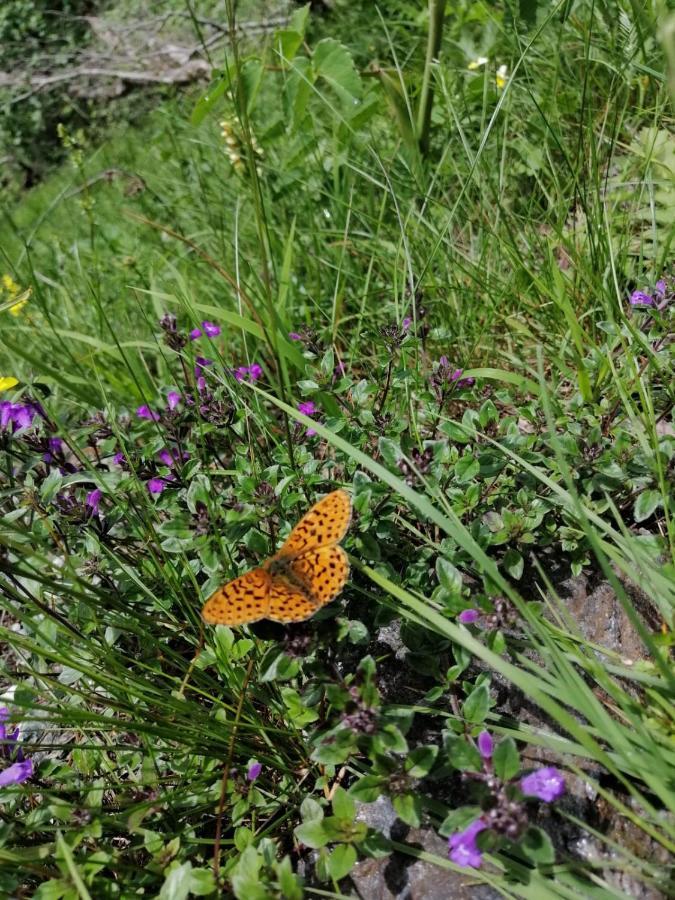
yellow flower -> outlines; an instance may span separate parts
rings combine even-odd
[[[497,70],[495,80],[496,86],[498,90],[502,90],[506,84],[508,77],[508,71],[506,65],[501,65]]]
[[[4,274],[2,277],[2,284],[4,288],[11,296],[15,296],[19,293],[20,289],[19,285],[15,282],[9,274]]]
[[[489,60],[485,57],[479,57],[469,63],[467,68],[472,71],[478,68],[487,64]]]
[[[32,288],[28,288],[18,297],[13,297],[10,299],[16,299],[15,303],[9,307],[9,311],[12,316],[17,317],[21,312],[23,308],[28,302],[28,300],[32,292]]]
[[[9,376],[0,376],[0,392],[7,390],[15,386],[19,383],[17,379],[13,377]]]

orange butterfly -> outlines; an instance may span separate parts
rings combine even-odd
[[[209,624],[240,625],[268,618],[281,623],[297,622],[309,618],[321,607],[335,598],[343,588],[349,574],[349,565],[346,553],[338,544],[343,538],[350,524],[352,510],[351,497],[343,490],[336,490],[323,498],[310,509],[295,527],[279,551],[260,566],[227,583],[212,594],[202,609],[203,620]]]

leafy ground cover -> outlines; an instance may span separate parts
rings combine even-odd
[[[287,26],[257,52],[233,46],[206,93],[162,104],[141,130],[119,130],[100,148],[62,127],[69,164],[2,214],[1,549],[3,676],[0,879],[7,895],[44,898],[227,895],[244,898],[356,895],[359,860],[425,852],[367,823],[371,803],[386,801],[406,828],[433,830],[448,842],[430,861],[504,897],[667,896],[674,841],[672,615],[675,592],[673,501],[672,229],[675,168],[658,16],[629,4],[492,7],[468,2],[441,16],[400,2],[383,11],[341,4],[323,19],[300,7]],[[298,626],[205,627],[199,613],[210,592],[273,554],[304,511],[339,486],[350,491],[355,512],[344,544],[353,572],[341,597]],[[633,639],[630,647],[592,638],[565,602],[562,585],[569,576],[604,584]]]

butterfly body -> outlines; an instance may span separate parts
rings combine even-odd
[[[349,566],[346,553],[338,544],[348,529],[351,518],[351,499],[345,491],[337,490],[318,501],[294,528],[278,552],[259,566],[226,584],[211,595],[202,609],[202,616],[208,624],[240,625],[266,618],[285,624],[305,620],[340,593],[349,575]]]

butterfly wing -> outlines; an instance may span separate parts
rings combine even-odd
[[[293,529],[274,559],[295,557],[324,546],[338,543],[344,536],[350,524],[352,509],[351,497],[343,490],[336,490],[323,498],[311,508]]]
[[[287,623],[303,621],[313,615],[318,607],[306,593],[298,586],[294,584],[283,575],[273,575],[269,595],[269,608],[266,616],[274,621],[286,624]]]
[[[307,587],[307,591],[318,607],[322,606],[331,601],[342,591],[349,575],[349,564],[346,552],[339,546],[333,545],[304,553],[292,560],[288,566],[293,578]]]
[[[236,626],[256,621],[268,615],[270,597],[271,575],[264,568],[256,568],[223,585],[209,597],[202,610],[202,616],[206,624]]]

